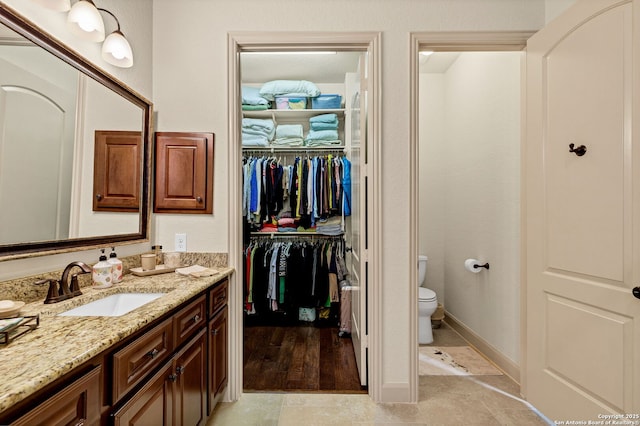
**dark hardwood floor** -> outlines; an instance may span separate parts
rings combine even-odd
[[[244,391],[282,391],[367,393],[360,385],[351,337],[338,337],[338,327],[292,326],[249,326],[244,328]]]

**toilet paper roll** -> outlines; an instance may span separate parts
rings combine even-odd
[[[476,259],[466,259],[464,263],[464,268],[473,273],[478,273],[482,271],[482,268],[478,267],[479,268],[475,268],[474,265],[478,265],[481,263]]]

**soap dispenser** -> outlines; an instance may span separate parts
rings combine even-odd
[[[113,282],[112,272],[113,268],[111,263],[108,262],[107,257],[104,252],[106,250],[101,249],[102,254],[99,258],[99,262],[94,265],[92,269],[93,284],[94,288],[107,288],[112,286]]]
[[[123,262],[118,259],[115,251],[115,247],[113,247],[109,257],[108,262],[112,267],[112,281],[114,285],[122,281],[123,275]]]

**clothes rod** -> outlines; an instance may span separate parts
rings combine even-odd
[[[335,147],[300,147],[267,147],[261,148],[259,147],[243,148],[243,154],[252,153],[262,153],[260,154],[269,153],[299,153],[297,152],[304,153],[316,152],[320,153],[333,152],[345,153],[345,146]]]
[[[266,239],[264,238],[275,239],[280,238],[285,239],[289,239],[294,238],[301,239],[301,237],[312,238],[322,238],[326,239],[329,238],[339,239],[343,239],[344,234],[335,235],[317,234],[319,233],[301,232],[279,233],[271,232],[251,232],[250,238],[255,239]]]

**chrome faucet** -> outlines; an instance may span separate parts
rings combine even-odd
[[[52,279],[45,279],[37,281],[34,284],[38,285],[49,284],[49,290],[44,302],[45,304],[56,303],[82,294],[77,278],[79,274],[90,273],[92,272],[92,268],[83,262],[75,261],[66,266],[59,281]],[[75,267],[79,267],[82,271],[82,272],[71,275],[71,281],[69,284],[69,277],[70,271]]]

